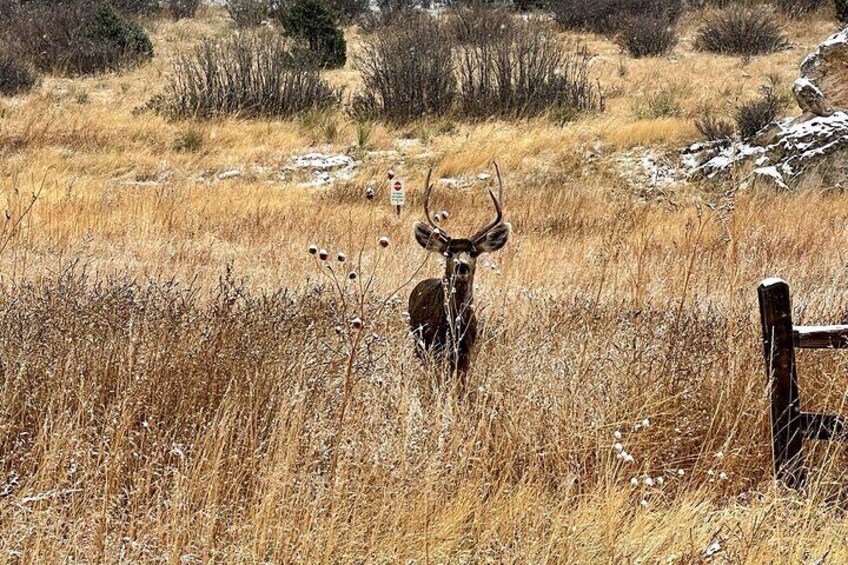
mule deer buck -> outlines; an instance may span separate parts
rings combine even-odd
[[[431,169],[426,176],[423,208],[427,223],[417,221],[414,225],[414,235],[417,242],[426,250],[442,254],[445,259],[445,269],[443,277],[423,280],[411,291],[408,308],[411,329],[416,340],[418,356],[423,359],[428,353],[447,358],[459,377],[458,390],[464,395],[467,373],[473,360],[478,330],[473,301],[473,286],[477,259],[480,254],[494,252],[506,245],[511,229],[510,223],[503,223],[502,201],[503,197],[503,184],[499,169],[495,162],[499,188],[498,197],[489,189],[496,213],[495,219],[469,238],[452,238],[435,224],[429,209],[429,202],[432,191],[430,180]]]

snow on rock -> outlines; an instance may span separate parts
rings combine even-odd
[[[349,156],[344,154],[326,155],[322,153],[316,152],[293,156],[291,164],[283,168],[287,170],[310,169],[325,170],[329,170],[341,168],[355,168],[360,163]]]
[[[233,169],[218,174],[216,177],[217,180],[225,180],[235,178],[242,176],[242,171],[238,169]]]
[[[812,165],[842,150],[848,149],[848,113],[836,110],[831,116],[817,116],[804,120],[793,118],[784,119],[775,125],[775,132],[763,146],[742,142],[722,146],[699,144],[684,150],[684,162],[688,167],[690,177],[714,178],[752,160],[757,167],[752,174],[761,177],[766,176],[785,189],[791,180],[801,175]]]
[[[354,176],[356,170],[362,163],[346,154],[326,154],[318,152],[312,152],[304,154],[292,156],[290,163],[283,167],[283,178],[293,177],[302,179],[298,186],[307,187],[315,187],[328,185],[340,180],[342,181],[351,180]],[[303,179],[303,173],[307,173],[307,178]]]
[[[755,168],[747,175],[746,180],[765,179],[781,188],[786,188],[817,164],[824,162],[830,163],[848,148],[848,51],[848,27],[822,42],[815,51],[807,56],[801,64],[800,77],[793,83],[793,92],[802,112],[800,116],[786,118],[770,124],[750,140],[732,143],[698,143],[682,151],[682,160],[690,177],[713,178],[740,168],[744,163],[753,162]]]
[[[801,77],[807,79],[824,94],[824,100],[831,106],[839,108],[848,108],[848,27],[829,37],[820,44],[816,50],[805,57],[800,66]]]
[[[782,176],[775,166],[768,166],[766,167],[761,167],[754,169],[753,174],[763,177],[770,180],[776,184],[779,188],[788,189],[788,185],[784,181]]]

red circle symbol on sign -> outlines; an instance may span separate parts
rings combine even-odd
[[[401,191],[402,187],[402,185],[400,181],[396,181],[393,186],[394,190],[397,191]]]

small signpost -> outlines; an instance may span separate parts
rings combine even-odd
[[[390,194],[391,204],[395,206],[398,217],[401,215],[401,208],[405,203],[405,188],[402,180],[394,177],[394,175],[390,173],[389,177],[390,185]]]

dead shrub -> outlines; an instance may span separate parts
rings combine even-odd
[[[731,121],[723,119],[710,112],[704,112],[701,116],[695,120],[695,127],[706,140],[714,142],[722,142],[731,140],[735,132],[734,124]]]
[[[190,53],[177,56],[174,62],[174,68],[163,93],[152,100],[150,106],[159,112],[173,118],[209,118],[226,115],[236,115],[246,117],[290,117],[315,108],[326,109],[339,103],[340,93],[327,84],[309,55],[275,34],[270,33],[242,34],[228,39],[206,40]]]
[[[640,15],[638,16],[627,16],[621,20],[619,33],[616,38],[617,44],[635,58],[668,54],[677,42],[677,35],[674,26],[662,18],[650,15]]]
[[[760,97],[742,103],[737,107],[735,121],[739,132],[742,139],[749,139],[753,137],[775,119],[778,113],[786,105],[786,99],[778,95],[775,80],[769,84],[762,87]]]
[[[555,20],[562,26],[568,29],[579,29],[608,34],[617,32],[628,18],[637,16],[650,17],[670,23],[675,22],[682,12],[683,5],[681,0],[552,0],[551,7]]]
[[[698,31],[695,46],[700,50],[723,54],[740,55],[760,55],[782,50],[788,47],[788,43],[772,12],[762,7],[745,8],[733,6],[708,18]]]
[[[0,95],[5,96],[11,96],[28,92],[38,83],[38,77],[31,67],[14,54],[6,45],[0,44]]]
[[[352,113],[359,118],[380,118],[395,122],[405,122],[426,116],[443,115],[450,111],[456,92],[456,82],[452,68],[452,41],[444,26],[437,19],[425,14],[410,15],[406,19],[366,39],[355,64],[362,76],[364,89],[352,98]]]
[[[174,20],[194,18],[198,10],[202,3],[202,0],[166,0],[165,4],[168,12]]]
[[[504,36],[513,32],[515,26],[512,13],[508,9],[501,7],[492,7],[485,4],[475,3],[467,6],[459,6],[454,9],[448,22],[449,33],[460,45],[473,44],[480,44],[497,41]]]
[[[604,100],[599,90],[589,77],[590,56],[585,49],[560,42],[556,36],[540,22],[534,19],[518,21],[506,20],[496,10],[484,15],[470,11],[462,27],[464,46],[459,49],[456,72],[459,86],[459,102],[457,111],[462,115],[476,117],[504,116],[521,118],[533,116],[549,111],[568,109],[575,111],[603,109]]]
[[[243,28],[255,27],[259,25],[270,16],[271,7],[268,0],[228,0],[226,7],[228,15],[229,15],[236,27]]]
[[[817,11],[826,4],[825,0],[776,0],[775,5],[779,11],[787,15],[792,18],[801,18]]]

